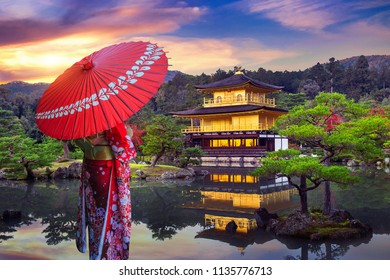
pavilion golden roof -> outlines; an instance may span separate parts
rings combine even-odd
[[[219,114],[247,112],[262,110],[272,111],[286,113],[289,111],[280,108],[252,105],[240,105],[236,106],[223,106],[219,107],[197,108],[183,111],[171,112],[171,114],[179,116],[183,116],[198,115]]]
[[[273,85],[260,81],[251,78],[244,74],[244,73],[240,71],[235,74],[227,78],[214,82],[208,84],[200,85],[195,85],[195,88],[199,90],[208,92],[213,91],[219,89],[236,88],[240,88],[249,87],[258,88],[265,92],[274,92],[282,90],[285,87]]]

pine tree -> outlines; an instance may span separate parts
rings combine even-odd
[[[341,89],[341,84],[342,78],[344,74],[344,70],[340,64],[340,62],[333,57],[329,59],[329,63],[326,64],[325,67],[329,74],[329,79],[330,77],[329,83],[329,87],[325,88],[324,91],[328,91],[332,93],[335,92],[339,92]]]
[[[13,178],[19,178],[34,179],[35,175],[33,169],[44,166],[48,166],[62,153],[62,147],[59,141],[46,137],[42,144],[38,144],[35,140],[27,136],[24,131],[21,121],[10,111],[0,110],[0,167],[6,174],[6,176]]]
[[[281,158],[286,157],[293,158],[293,161],[283,162],[269,162],[270,166],[275,169],[268,167],[266,174],[275,174],[282,173],[286,176],[298,176],[300,181],[298,190],[301,196],[301,201],[308,201],[305,197],[307,190],[317,187],[318,180],[325,182],[324,213],[330,213],[330,181],[343,183],[342,178],[347,173],[341,169],[328,169],[332,159],[347,153],[360,160],[373,161],[383,155],[383,145],[390,140],[390,124],[387,115],[371,114],[369,109],[347,99],[344,95],[336,93],[320,93],[314,101],[307,102],[302,106],[296,106],[286,115],[279,117],[275,129],[281,135],[285,136],[294,141],[318,151],[320,158],[315,160],[307,158],[309,164],[305,165],[305,160],[299,159],[299,153],[281,156]],[[306,187],[306,178],[314,184],[310,187]],[[257,172],[264,174],[265,171],[261,171],[262,166]],[[325,168],[317,166],[321,163]],[[274,168],[280,166],[283,170]],[[305,212],[308,208],[303,206]]]
[[[24,129],[20,120],[14,115],[12,111],[0,109],[0,137],[11,136],[21,135],[24,134]]]
[[[183,142],[181,139],[182,136],[181,131],[181,126],[177,125],[175,121],[172,117],[161,115],[155,115],[151,120],[149,124],[146,128],[146,135],[143,137],[144,143],[142,146],[142,152],[146,155],[150,155],[154,157],[150,166],[155,166],[160,158],[165,155],[171,154],[176,152],[182,148]]]
[[[352,79],[353,91],[349,93],[349,97],[355,99],[353,100],[358,101],[362,96],[367,95],[371,92],[371,90],[375,89],[375,83],[372,78],[371,71],[370,71],[368,62],[365,56],[361,55],[358,59],[353,68],[352,75]]]
[[[319,91],[324,91],[328,86],[329,88],[330,75],[326,70],[323,64],[317,63],[316,65],[310,68],[307,74],[306,79],[315,81],[318,85],[319,87]]]

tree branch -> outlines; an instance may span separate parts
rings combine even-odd
[[[307,189],[308,191],[313,190],[317,188],[321,185],[321,183],[325,182],[325,180],[320,180],[311,187],[307,187]]]
[[[286,177],[287,177],[289,184],[293,186],[299,190],[300,190],[300,186],[297,184],[293,183],[291,177],[287,176],[283,176]]]

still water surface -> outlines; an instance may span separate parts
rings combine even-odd
[[[192,182],[183,181],[177,182],[132,182],[133,221],[130,259],[184,259],[193,260],[224,259],[278,260],[283,259],[374,259],[390,260],[390,175],[381,170],[367,170],[362,174],[360,183],[345,190],[332,185],[332,200],[334,208],[342,208],[348,210],[356,218],[371,225],[374,231],[373,235],[364,239],[347,242],[329,243],[310,243],[304,240],[276,237],[262,230],[251,230],[253,211],[261,206],[281,215],[298,208],[299,200],[297,193],[282,180],[259,180],[247,175],[247,169],[210,169],[210,175]],[[0,214],[6,209],[22,209],[22,218],[11,223],[0,222],[0,259],[67,259],[78,260],[88,259],[88,255],[79,253],[75,246],[74,231],[79,180],[74,180],[29,183],[0,181]],[[240,223],[239,232],[232,234],[216,229],[232,219]],[[309,205],[321,208],[322,198],[322,189],[309,192]]]

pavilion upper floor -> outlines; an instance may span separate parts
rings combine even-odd
[[[262,106],[248,105],[244,105],[242,106],[236,106],[212,108],[203,108],[185,111],[177,112],[173,116],[185,118],[190,120],[190,125],[183,130],[183,133],[195,133],[218,132],[228,132],[253,131],[270,130],[274,125],[277,118],[288,111],[276,108]]]
[[[261,106],[276,107],[275,98],[267,98],[265,93],[253,92],[248,92],[244,89],[235,89],[237,90],[215,91],[212,98],[204,98],[203,107],[213,107],[224,106],[247,105],[254,105]]]

